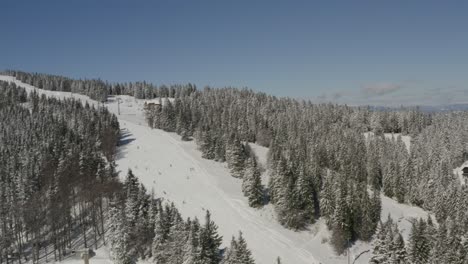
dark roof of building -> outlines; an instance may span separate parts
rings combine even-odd
[[[461,170],[464,172],[468,172],[468,167],[465,167]]]

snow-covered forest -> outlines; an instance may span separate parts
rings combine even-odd
[[[90,245],[105,233],[105,200],[111,198],[117,187],[113,163],[119,134],[119,125],[116,118],[104,108],[96,109],[73,100],[60,101],[33,93],[28,96],[24,90],[6,82],[0,82],[0,114],[1,118],[0,155],[0,224],[1,228],[0,245],[0,263],[8,262],[7,256],[14,252],[18,255],[18,261],[29,259],[35,262],[43,255],[47,255],[49,250],[53,251],[54,258],[60,259],[75,236],[82,236],[85,246]]]
[[[196,218],[184,220],[174,206],[150,195],[130,170],[123,184],[118,180],[114,161],[120,133],[118,119],[105,108],[97,108],[73,99],[60,100],[32,93],[28,95],[26,91],[12,83],[0,81],[0,112],[1,128],[0,143],[0,263],[41,263],[45,261],[59,261],[69,256],[76,239],[81,241],[80,248],[97,247],[99,242],[109,245],[115,263],[133,263],[138,259],[154,258],[155,263],[238,263],[254,263],[246,242],[240,234],[235,238],[224,257],[221,250],[221,238],[217,232],[217,227],[207,211],[205,220],[201,222]]]
[[[466,263],[468,251],[468,189],[452,171],[468,158],[468,112],[424,113],[415,109],[402,109],[394,111],[371,111],[367,108],[351,107],[330,104],[316,105],[307,102],[288,99],[280,99],[247,90],[208,88],[188,95],[165,100],[158,105],[147,107],[147,119],[151,126],[178,133],[184,138],[194,136],[205,158],[228,162],[233,177],[243,177],[248,198],[259,202],[259,185],[255,183],[255,163],[249,153],[249,143],[256,143],[269,147],[268,166],[270,177],[264,199],[274,204],[278,219],[286,228],[303,229],[321,217],[325,218],[328,227],[332,232],[331,242],[338,254],[342,254],[351,242],[358,240],[370,241],[378,229],[378,235],[389,236],[386,251],[376,245],[374,263],[403,263],[403,258],[412,263]],[[391,243],[400,243],[398,230],[392,229],[391,221],[379,228],[381,204],[379,192],[400,202],[419,206],[433,213],[441,228],[436,238],[433,231],[423,221],[415,222],[407,252],[401,253],[404,246],[395,246]],[[384,137],[384,133],[399,133],[411,136],[411,146],[408,152],[401,136],[394,140]],[[421,246],[415,246],[423,240],[414,236],[421,236],[428,240],[425,251],[418,252]],[[369,132],[374,136],[366,138]]]
[[[412,107],[379,111],[372,108],[330,104],[319,104],[287,98],[279,98],[245,89],[226,88],[216,89],[207,87],[201,90],[192,85],[158,86],[146,83],[109,83],[98,80],[75,80],[58,76],[6,71],[21,81],[46,90],[79,93],[105,103],[107,96],[128,95],[143,99],[156,99],[144,105],[145,120],[151,128],[177,133],[183,141],[195,141],[203,158],[227,164],[231,176],[242,181],[242,193],[247,197],[249,205],[257,210],[270,205],[274,207],[275,219],[285,228],[300,232],[306,230],[324,220],[330,233],[328,241],[338,255],[348,254],[347,250],[358,242],[371,243],[370,263],[468,263],[468,189],[462,176],[455,172],[468,158],[468,112],[427,113]],[[91,242],[100,239],[108,228],[107,238],[116,263],[131,263],[139,259],[149,259],[155,263],[254,263],[246,241],[239,232],[228,248],[221,251],[221,240],[208,211],[202,224],[196,219],[183,219],[175,206],[151,195],[130,170],[123,184],[117,180],[114,163],[119,133],[118,120],[103,107],[97,108],[71,100],[61,101],[28,93],[12,84],[2,82],[0,113],[2,117],[0,154],[2,175],[0,193],[3,259],[13,251],[35,260],[50,249],[58,260],[75,235]],[[394,218],[382,218],[383,196],[401,203],[419,207],[429,212],[424,218],[412,219],[409,239],[405,239]],[[267,163],[262,167],[252,145],[268,147]],[[267,177],[266,185],[261,178],[265,173]]]

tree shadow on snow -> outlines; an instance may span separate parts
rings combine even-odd
[[[136,140],[129,131],[125,129],[121,129],[120,136],[118,144],[119,147],[122,146],[126,145]]]

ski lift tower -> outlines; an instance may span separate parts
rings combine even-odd
[[[117,98],[118,108],[118,115],[120,115],[120,107],[121,99],[119,98]]]

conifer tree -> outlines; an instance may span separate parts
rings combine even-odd
[[[239,235],[238,240],[236,244],[236,260],[235,264],[254,264],[254,260],[253,259],[250,251],[247,247],[247,244],[245,240],[242,235],[242,232],[239,232]]]
[[[231,242],[229,248],[226,249],[226,252],[223,259],[221,263],[224,264],[232,264],[236,263],[237,260],[236,259],[238,253],[237,252],[237,242],[234,236],[233,236],[231,240]]]
[[[238,138],[236,134],[235,136],[235,133],[233,137],[228,144],[226,151],[226,160],[230,169],[231,175],[236,178],[242,178],[244,171],[245,161],[246,157],[245,153],[244,146]]]
[[[415,221],[412,225],[409,241],[408,251],[408,255],[410,262],[418,264],[427,263],[429,258],[431,249],[430,245],[430,241],[428,240],[426,231],[427,229],[426,222],[422,219],[418,220],[420,221]]]
[[[202,140],[202,142],[200,148],[202,152],[202,157],[206,159],[213,159],[216,157],[215,154],[215,139],[213,138],[211,130],[207,130],[205,131],[200,133],[203,133]]]
[[[370,263],[375,264],[385,263],[385,262],[389,260],[387,258],[388,254],[387,249],[388,248],[386,244],[387,242],[386,238],[387,236],[387,232],[386,225],[385,225],[381,222],[379,222],[375,235],[375,238],[373,242],[373,249],[372,253],[373,255],[371,259],[370,258]]]
[[[109,222],[109,233],[111,234],[110,239],[111,250],[113,257],[115,263],[122,264],[130,264],[134,263],[133,257],[129,254],[130,250],[130,232],[129,227],[125,219],[126,219],[124,209],[119,207],[116,205],[113,207],[111,207]]]
[[[217,227],[215,223],[211,219],[211,215],[209,211],[207,211],[205,219],[205,223],[200,232],[200,253],[198,261],[200,261],[200,263],[215,264],[219,263],[221,261],[221,257],[219,247],[221,244],[221,238],[217,232]]]
[[[251,155],[246,163],[246,167],[242,183],[242,190],[245,196],[248,198],[249,206],[254,207],[258,207],[263,205],[263,189],[261,181],[261,174],[257,164],[255,156]]]
[[[334,179],[330,170],[327,170],[323,180],[323,184],[321,193],[320,204],[321,213],[323,217],[325,217],[328,228],[331,229],[332,225],[332,217],[335,210],[335,200],[334,183]]]
[[[403,238],[399,231],[397,226],[395,224],[395,228],[393,232],[393,239],[391,243],[390,250],[390,263],[400,264],[404,264],[407,263],[407,255]]]

